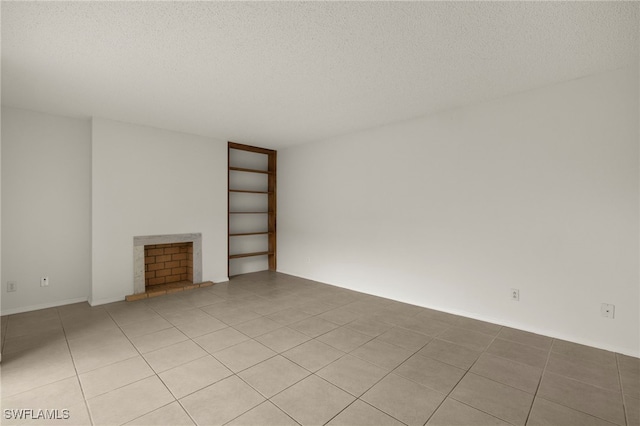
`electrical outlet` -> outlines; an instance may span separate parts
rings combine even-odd
[[[610,319],[614,319],[615,315],[615,305],[611,304],[602,303],[601,308],[601,313],[602,317],[608,318]]]
[[[47,277],[41,277],[40,284],[41,287],[44,287],[49,286],[49,278]]]
[[[511,300],[515,301],[519,301],[519,289],[516,289],[512,288],[511,291]]]
[[[8,281],[7,284],[7,292],[16,292],[17,290],[17,282],[15,281]]]

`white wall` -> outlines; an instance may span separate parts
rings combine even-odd
[[[0,110],[0,313],[1,315],[2,297],[3,288],[2,283],[2,265],[1,248],[2,234],[1,236],[2,225],[1,216],[2,218],[1,210],[2,192],[1,188],[2,188],[1,182],[2,170],[1,164],[2,140],[2,128],[1,123],[2,121],[1,116],[2,114]],[[3,342],[2,334],[4,333],[4,322],[3,320],[0,326],[0,342]],[[0,363],[1,361],[1,352],[0,354]]]
[[[2,128],[1,123],[2,121],[1,116],[2,114],[0,110],[0,313],[1,315],[2,297],[3,288],[2,281],[2,270],[1,265],[2,267],[1,247],[2,235],[1,236],[2,223],[1,219],[2,215],[1,203],[2,199],[2,192],[1,188],[2,188],[1,182],[2,170],[1,164],[2,140]],[[0,342],[3,342],[2,334],[4,333],[4,321],[1,322],[0,329]],[[0,354],[0,363],[1,361],[1,352]]]
[[[279,150],[278,261],[280,271],[361,291],[639,356],[639,253],[638,70],[629,68],[573,81],[419,119],[318,143]],[[607,320],[600,316],[601,302],[616,304],[616,320]],[[520,288],[521,302],[508,300],[511,287]]]
[[[2,315],[87,299],[91,278],[91,205],[90,201],[91,181],[91,129],[89,121],[39,113],[18,109],[3,107],[2,112],[2,266]],[[6,293],[7,281],[17,281],[17,292]],[[40,287],[41,276],[48,276],[51,284],[47,287]]]
[[[99,304],[122,299],[133,292],[133,236],[192,233],[202,233],[203,280],[227,281],[227,143],[197,136],[102,119],[93,118],[92,131],[93,160],[92,165],[92,218],[93,272],[91,304]]]

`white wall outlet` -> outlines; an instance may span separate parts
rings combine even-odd
[[[611,304],[602,303],[601,308],[601,313],[602,317],[613,319],[614,319],[615,315],[615,305]]]
[[[49,286],[49,278],[47,277],[41,277],[40,284],[41,287],[44,287]]]
[[[511,299],[511,300],[515,301],[519,301],[519,289],[512,288],[510,293]]]
[[[8,281],[7,284],[7,292],[16,292],[17,290],[17,282],[15,281]]]

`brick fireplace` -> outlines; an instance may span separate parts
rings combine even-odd
[[[164,284],[169,284],[179,282],[186,282],[193,283],[193,242],[185,242],[183,243],[147,245],[144,246],[145,266],[145,287]]]
[[[182,234],[139,236],[133,237],[134,265],[134,294],[145,293],[147,287],[151,288],[155,285],[175,283],[182,281],[190,281],[194,283],[202,283],[202,237],[200,233]]]

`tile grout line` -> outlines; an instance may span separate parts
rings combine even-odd
[[[174,397],[175,399],[195,424],[198,424],[195,420],[184,406],[180,400],[185,398],[193,394],[216,384],[222,381],[234,376],[241,380],[253,389],[255,389],[250,384],[246,382],[237,374],[254,366],[251,366],[237,372],[236,372],[231,369],[222,361],[216,357],[215,357],[214,353],[209,352],[191,337],[186,335],[186,337],[194,343],[199,347],[207,354],[197,359],[201,359],[210,356],[222,365],[232,373],[232,374],[201,388],[197,389],[190,393],[185,395],[179,399]],[[257,343],[262,344],[258,342],[253,338],[245,334],[241,331],[237,329],[232,325],[221,320],[208,312],[204,311],[201,307],[194,307],[197,309],[214,318],[220,321],[226,325],[225,329],[226,328],[231,328],[241,334],[247,337],[247,340],[235,344],[216,352],[218,352],[236,346],[250,340],[256,341]],[[168,321],[161,313],[150,307],[152,309],[159,315],[164,319]],[[263,362],[273,358],[280,354],[276,353],[277,354],[264,360],[260,362]],[[238,417],[255,408],[255,406],[240,414]],[[217,331],[224,330],[223,329],[212,331],[214,332],[202,334],[204,335],[214,333]],[[166,388],[167,386],[158,375],[159,379],[163,382]],[[253,320],[248,320],[243,322],[239,323],[240,324]],[[204,306],[209,306],[216,305],[214,304]],[[229,420],[229,422],[235,420],[233,419]],[[174,327],[175,325],[169,321]],[[181,366],[177,366],[173,368],[177,368]],[[195,337],[201,337],[200,335]],[[265,399],[266,402],[269,399]],[[172,392],[169,390],[170,394]],[[256,388],[256,392],[258,392]]]
[[[310,374],[283,389],[277,393],[270,397],[266,397],[266,396],[236,373],[233,373],[236,377],[263,397],[265,400],[256,406],[252,407],[225,423],[225,425],[247,413],[263,403],[268,402],[273,405],[279,410],[289,417],[295,422],[299,424],[295,419],[286,412],[279,407],[278,405],[271,401],[272,398],[288,389],[298,383],[304,380],[312,375],[313,373]],[[242,371],[248,370],[252,366]],[[279,353],[275,356],[280,355]],[[275,357],[270,358],[271,359]]]
[[[89,410],[88,402],[86,396],[84,387],[81,380],[80,381],[79,373],[77,369],[76,362],[70,347],[69,341],[66,333],[67,333],[58,308],[55,309],[58,315],[67,347],[74,369],[75,373],[75,378],[77,382],[81,392],[85,409],[88,415],[91,425],[95,424],[90,408]]]
[[[268,361],[266,360],[271,359],[279,355],[298,366],[303,369],[309,372],[310,374],[281,390],[280,391],[269,398],[267,398],[267,402],[268,401],[276,406],[280,411],[284,412],[287,416],[291,417],[291,416],[280,408],[279,409],[278,405],[271,401],[272,398],[276,396],[304,380],[311,376],[314,376],[318,378],[348,394],[352,396],[354,396],[355,399],[338,413],[330,419],[326,422],[328,422],[343,411],[345,410],[356,401],[360,400],[361,401],[366,403],[366,401],[361,400],[360,398],[353,395],[336,385],[328,381],[322,377],[317,375],[316,373],[331,364],[334,363],[348,355],[350,355],[350,352],[346,352],[338,348],[336,348],[332,346],[317,339],[322,336],[332,332],[340,328],[345,327],[349,324],[356,321],[360,320],[364,314],[358,314],[359,316],[358,318],[351,321],[347,323],[342,325],[337,324],[333,323],[339,326],[335,328],[319,335],[315,337],[312,337],[306,334],[294,329],[291,330],[293,330],[303,334],[310,338],[310,339],[291,348],[287,349],[287,351],[295,348],[296,347],[300,346],[313,340],[317,340],[320,343],[322,343],[331,347],[343,353],[340,357],[332,361],[328,364],[322,367],[316,371],[315,372],[311,371],[300,365],[294,361],[279,353],[272,357],[262,361],[263,362]],[[363,391],[363,395],[365,393],[391,373],[393,369],[392,370],[377,381],[364,392]],[[368,341],[357,347],[360,347],[374,340],[384,333],[379,334],[381,335],[375,336],[366,336],[372,338],[368,340]],[[321,312],[315,315],[311,315],[309,318],[318,317],[324,314],[329,311]],[[255,389],[259,394],[260,392],[248,383],[241,378],[243,377],[238,376],[238,378],[254,389]],[[239,372],[244,371],[256,365],[251,366]],[[351,302],[342,306],[347,306],[351,303],[355,303],[356,302]],[[373,407],[380,411],[384,413],[385,412],[375,407]],[[307,320],[308,318],[305,319],[296,322],[300,322]],[[387,413],[384,414],[386,414],[390,416],[395,419],[396,418],[392,416]],[[426,345],[426,343],[419,349],[417,350],[419,350]],[[252,337],[249,338],[257,341],[256,338],[250,338]],[[281,328],[288,327],[288,324],[287,326],[279,327]],[[262,334],[262,335],[270,333],[268,332],[267,332]],[[365,360],[361,360],[368,363],[370,363],[369,362]],[[329,310],[338,309],[336,308],[332,308]],[[395,327],[396,326],[392,326],[391,328]],[[356,332],[358,331],[351,329]],[[255,337],[260,337],[261,335],[258,336]],[[415,353],[412,355],[411,356],[415,355]],[[295,324],[295,322],[291,324]],[[405,358],[405,360],[403,362],[407,360]],[[247,412],[251,410],[251,409],[247,411]],[[367,403],[369,406],[370,404]],[[296,423],[298,423],[297,420]],[[287,309],[282,309],[285,310]],[[374,365],[376,364],[371,364]]]
[[[429,340],[418,349],[406,358],[397,366],[393,368],[370,386],[358,396],[350,394],[355,397],[354,401],[353,401],[348,405],[341,410],[325,423],[325,424],[331,421],[350,406],[354,404],[356,401],[360,401],[385,414],[401,423],[406,425],[406,424],[391,414],[378,407],[373,406],[365,400],[360,398],[383,380],[394,372],[396,369],[410,358],[415,355],[421,350],[428,345],[431,340]],[[366,360],[360,358],[354,355],[351,355],[362,361],[376,366],[382,368],[381,366]],[[316,376],[346,392],[349,393],[338,386],[328,381],[320,376]],[[362,345],[358,346],[358,348],[380,337],[383,333],[373,338],[367,342]],[[390,345],[404,349],[407,349],[394,345],[390,344]],[[398,327],[395,325],[393,325],[392,329]],[[414,382],[422,386],[420,383]],[[350,356],[350,353],[345,354]],[[431,390],[433,389],[427,388]]]
[[[244,383],[260,395],[266,399],[259,404],[241,413],[237,416],[225,423],[227,424],[240,417],[248,412],[252,410],[256,407],[266,402],[272,404],[279,410],[294,421],[295,423],[300,424],[288,413],[280,408],[278,405],[271,401],[272,398],[276,396],[300,382],[313,375],[316,373],[310,371],[304,367],[291,360],[282,354],[282,352],[277,352],[265,345],[258,341],[256,338],[269,333],[273,331],[287,327],[291,324],[283,325],[276,329],[268,331],[260,335],[253,337],[247,335],[230,324],[227,325],[232,328],[236,331],[248,337],[248,339],[258,343],[266,347],[276,353],[272,356],[268,358],[235,373],[232,369],[233,376],[235,376]],[[245,380],[238,374],[249,369],[253,367],[276,357],[280,356],[289,361],[308,372],[309,374],[297,381],[286,387],[270,397],[265,396],[257,389]],[[304,335],[310,339],[297,345],[293,347],[287,349],[287,351],[293,349],[302,345],[317,338],[312,337],[298,330],[291,328],[293,330]],[[284,309],[264,315],[258,313],[250,309],[248,309],[261,316],[259,318],[267,317],[275,313],[282,312],[288,308],[284,308]],[[307,318],[291,323],[292,324],[299,322],[304,321],[310,318],[316,317],[324,312],[315,315],[311,315]],[[225,350],[238,345],[245,342],[239,342],[238,344],[232,345],[217,352]],[[252,319],[236,324],[237,325],[242,324],[256,319]],[[228,368],[224,363],[216,358],[220,362]],[[214,354],[210,355],[215,358]],[[329,333],[331,330],[323,334]],[[215,319],[215,315],[210,315],[213,316]],[[203,348],[205,351],[207,350]],[[208,385],[210,386],[214,384]]]
[[[622,384],[622,380],[620,368],[620,363],[619,358],[617,354],[615,354],[617,373],[618,380],[620,389],[620,391],[622,398],[623,412],[626,426],[629,424],[627,412],[627,408],[624,390]]]
[[[427,346],[433,341],[437,339],[443,333],[447,330],[452,328],[456,326],[466,330],[471,331],[478,332],[474,329],[467,329],[461,325],[455,324],[457,325],[450,325],[444,330],[440,332],[435,336],[430,336],[431,339],[416,350],[399,364],[393,368],[361,394],[360,397],[356,397],[357,396],[351,394],[355,399],[349,404],[331,418],[333,419],[349,407],[359,400],[372,407],[388,415],[389,414],[376,407],[359,398],[363,395],[367,393],[371,388],[375,386],[386,377],[388,377],[391,373],[395,373],[399,367],[404,363],[410,358],[416,355],[419,351],[423,349]],[[256,364],[246,368],[237,372],[230,371],[232,376],[234,375],[245,383],[253,389],[256,389],[242,379],[239,375],[241,372],[260,364],[279,355],[282,356],[293,363],[297,365],[298,364],[282,355],[285,352],[292,349],[314,340],[320,343],[333,347],[333,346],[323,342],[318,339],[327,334],[339,329],[343,327],[348,327],[348,325],[363,318],[367,316],[366,314],[359,314],[358,313],[359,317],[345,324],[336,324],[334,323],[337,327],[333,329],[314,337],[307,336],[310,339],[282,352],[274,351],[276,354]],[[478,361],[480,356],[484,354],[489,354],[488,349],[499,337],[500,331],[493,337],[490,344],[485,348],[471,365],[466,369],[464,373],[460,379],[452,389],[445,397],[442,401],[431,414],[427,420],[427,422],[429,421],[441,406],[443,402],[447,400],[459,384],[467,375],[471,370],[476,365]],[[93,418],[92,418],[90,410],[88,410],[88,402],[86,399],[85,390],[79,377],[79,373],[77,369],[74,357],[70,347],[70,343],[67,335],[67,331],[63,324],[62,328],[67,348],[71,357],[72,362],[74,366],[75,375],[80,387],[83,396],[85,407],[89,415],[89,421],[93,423]],[[328,364],[322,367],[315,372],[304,369],[310,373],[308,375],[279,392],[278,394],[291,387],[294,386],[301,381],[313,375],[330,384],[344,391],[345,390],[327,380],[317,374],[321,370],[343,358],[347,355],[350,355],[353,350],[349,352],[344,351],[338,348],[334,348],[344,353],[340,357],[332,361]],[[547,373],[552,374],[551,372],[547,370],[550,360],[552,353],[552,347],[555,340],[554,338],[552,341],[552,345],[547,351],[545,363],[539,378],[538,381],[535,392],[533,394],[533,400],[535,403],[535,399],[539,397],[538,395],[544,375]],[[146,364],[150,367],[152,372],[159,378],[159,374],[152,368],[144,356],[139,350],[132,342],[130,338],[124,332],[120,325],[115,320],[113,316],[111,311],[105,310],[110,318],[115,324],[121,332],[125,334],[125,337],[134,347],[139,356],[140,356],[145,360]],[[340,307],[346,307],[351,304],[363,302],[364,301],[353,300],[348,303],[342,305],[338,305],[333,307],[326,311],[310,316],[309,318],[315,317],[319,317],[324,320],[328,321],[320,316],[324,315],[331,310],[342,308]],[[226,367],[226,365],[216,358],[214,354],[208,351],[198,343],[191,337],[185,334],[186,339],[188,339],[184,341],[191,341],[196,344],[199,348],[203,349],[205,353],[211,356],[219,362]],[[616,364],[618,380],[618,384],[621,390],[622,389],[621,373],[620,366],[620,360],[617,353],[613,353],[616,358]],[[251,294],[264,300],[266,300],[272,303],[276,303],[268,297],[261,295],[264,293],[255,293],[252,291],[246,289],[242,291],[247,291]],[[275,313],[281,312],[289,308],[285,308],[277,311],[268,313],[265,315],[261,314],[250,309],[248,309],[255,313],[260,316],[257,318],[265,318]],[[626,405],[625,403],[626,399],[624,394],[625,393],[621,391],[623,408],[623,412],[625,416],[625,423],[628,424],[626,413]],[[577,379],[560,374],[561,377],[572,380],[573,381],[600,388],[599,386],[590,384]],[[356,349],[362,346],[367,344],[372,341],[377,339],[387,331],[372,337],[368,340],[357,347]],[[274,330],[272,330],[254,337],[247,336],[247,338],[262,345],[263,344],[256,339]],[[391,329],[398,327],[399,329],[404,330],[416,333],[410,329],[406,329],[392,322],[386,324],[391,324]],[[506,358],[504,358],[499,355],[495,355],[491,354],[491,356],[494,356],[498,358],[508,360],[519,364],[528,365],[528,364]],[[166,320],[163,314],[157,311],[153,307],[146,305],[149,309],[154,311],[158,315],[162,318]],[[201,307],[193,305],[193,308],[202,311],[206,314],[212,317],[218,319],[213,315],[208,312],[203,311]],[[177,401],[185,412],[194,421],[195,421],[181,404],[179,400],[174,396],[174,401]],[[531,414],[533,406],[533,402],[532,402],[527,415],[526,421],[528,421]],[[9,315],[6,321],[4,329],[8,331],[10,323],[9,320],[10,316]],[[59,320],[61,320],[62,316],[62,312],[58,309],[56,309],[56,313]],[[388,302],[386,305],[381,305],[377,307],[380,309],[390,309]],[[487,379],[503,385],[513,387],[502,382],[485,377]],[[242,332],[230,324],[227,324],[228,327],[244,335]],[[529,347],[529,345],[523,344],[519,342],[513,341],[509,339],[505,339],[511,343],[517,343],[524,346]],[[6,333],[5,333],[2,340],[3,350],[6,343]],[[151,412],[155,411],[172,403],[173,401],[169,403],[150,411]],[[284,328],[289,326],[287,324],[283,325],[279,323],[280,327],[275,330]],[[219,382],[219,380],[194,392],[198,391]],[[412,380],[413,379],[407,379],[413,382],[430,389],[429,387],[421,384]],[[256,407],[253,407],[248,410],[236,417],[236,418],[241,416]],[[271,398],[265,398],[265,401],[269,401],[271,404],[275,404],[271,400]],[[171,395],[172,393],[168,388],[166,384],[160,379]],[[291,307],[292,310],[299,305],[295,304]],[[108,364],[107,366],[115,364],[122,361],[117,361],[117,362]],[[584,414],[597,418],[599,418],[588,413]],[[306,301],[301,304],[310,304],[311,302]],[[313,293],[311,292],[307,292],[310,298]],[[481,412],[485,412],[474,407],[471,407]],[[326,305],[333,305],[333,303],[327,302]],[[172,345],[169,345],[164,347],[155,350],[159,350]],[[204,355],[196,359],[200,359],[208,355]],[[252,320],[248,320],[235,325],[244,323]],[[456,343],[450,342],[451,344],[461,346]],[[147,413],[135,418],[139,418],[149,413]],[[485,413],[495,418],[498,418],[488,413]],[[559,404],[562,406],[571,409],[563,404]],[[231,347],[240,344],[241,342],[234,345],[229,346]],[[468,404],[461,402],[460,403],[468,406]],[[216,294],[214,294],[218,297],[224,298]],[[501,327],[500,330],[505,329],[505,327]],[[434,359],[425,355],[424,356],[428,358]],[[369,363],[369,361],[363,360],[362,361]],[[396,347],[400,347],[389,343],[388,343]],[[176,329],[177,327],[170,322]],[[581,410],[572,409],[580,412]],[[285,412],[281,408],[280,411]],[[255,285],[250,288],[255,288]],[[223,320],[222,323],[226,324]],[[269,291],[275,291],[274,289]],[[210,306],[209,304],[204,306]],[[603,390],[609,390],[608,388]],[[264,311],[261,307],[260,309]],[[415,314],[411,316],[418,315]],[[328,320],[330,322],[334,322],[329,320]],[[288,416],[286,412],[284,413]],[[233,421],[233,419],[228,421]],[[269,284],[268,282],[265,284]],[[304,320],[300,320],[299,322]],[[181,342],[175,343],[177,344]],[[303,368],[305,367],[299,366]],[[390,417],[394,418],[393,416]]]
[[[553,345],[556,339],[552,339],[552,341],[547,353],[547,358],[546,356],[545,364],[543,368],[534,393],[534,397],[531,405],[528,412],[525,421],[525,425],[529,420],[530,416],[533,409],[533,405],[538,397],[538,392],[540,388],[543,379],[551,356]]]
[[[144,355],[140,354],[145,361],[163,384],[174,398],[174,402],[176,402],[180,405],[183,410],[196,425],[198,424],[197,422],[182,403],[181,400],[200,391],[216,384],[222,381],[234,376],[246,383],[249,386],[251,386],[242,379],[237,373],[244,371],[252,366],[246,368],[237,372],[235,372],[228,366],[214,355],[215,354],[209,352],[191,337],[185,334],[186,337],[204,351],[208,355],[203,355],[202,357],[195,359],[201,359],[210,356],[231,372],[232,374],[228,376],[207,385],[202,388],[197,389],[185,395],[179,399],[175,397],[175,396],[168,387],[166,383],[162,379],[155,371],[148,363]],[[218,352],[236,346],[245,342],[249,340],[256,340],[248,336],[239,330],[238,330],[230,324],[225,322],[211,314],[203,310],[202,307],[196,307],[194,308],[220,321],[226,325],[225,329],[226,328],[231,328],[247,337],[247,340],[235,344],[216,352]],[[161,313],[156,310],[151,306],[148,307],[151,309],[158,315],[164,319],[164,320],[169,322],[173,327],[177,327],[173,323],[165,318]],[[255,408],[256,407],[251,407],[250,409],[242,413],[238,416],[236,418]],[[210,333],[206,333],[201,336],[203,336],[207,334],[211,334],[224,329],[216,330]],[[260,362],[263,362],[269,359],[273,358],[279,354],[273,356],[266,359]],[[143,416],[150,413],[146,413],[138,417],[138,418]],[[215,303],[210,305],[204,305],[209,306],[215,305]],[[156,349],[159,350],[165,348],[165,347]],[[172,368],[177,368],[181,366],[177,366]],[[253,320],[248,320],[244,322],[252,321]],[[136,346],[131,342],[134,347]],[[195,337],[201,337],[200,335]],[[191,363],[196,360],[192,360]],[[235,418],[229,421],[233,421]],[[255,341],[259,344],[260,342]],[[157,409],[162,408],[161,406]],[[151,411],[152,412],[158,409]],[[172,369],[166,370],[168,371]],[[165,405],[169,405],[170,403]]]
[[[493,337],[491,341],[482,351],[470,366],[466,370],[462,376],[445,396],[445,397],[427,419],[424,424],[426,425],[431,419],[442,405],[450,396],[475,365],[482,354],[486,353],[486,351],[491,345],[496,340],[499,333],[504,327],[502,325],[499,330]],[[470,407],[482,412],[495,418],[499,418],[493,415],[475,407]],[[468,406],[470,406],[454,398],[451,398],[456,401]],[[436,338],[443,334],[447,330],[443,330]],[[508,423],[511,423],[503,419],[499,419],[505,421]],[[450,342],[449,343],[455,344],[457,343]],[[454,325],[451,326],[454,327]]]
[[[574,377],[568,376],[558,372],[549,371],[549,374],[557,375],[567,379],[573,381],[589,386],[594,387],[606,392],[613,393],[617,391],[610,388],[607,388],[596,384],[584,381]],[[617,364],[617,356],[616,358],[616,372],[618,377],[620,375]],[[620,389],[620,394],[623,394],[621,387],[621,381],[618,382]],[[556,352],[556,355],[564,355],[562,354]],[[550,355],[554,352],[550,351]],[[617,355],[617,352],[612,354]],[[590,362],[589,360],[585,362]],[[546,369],[546,364],[545,367]]]
[[[390,370],[378,380],[358,396],[356,396],[354,401],[330,419],[327,423],[344,411],[356,401],[360,401],[372,407],[398,421],[404,424],[406,424],[389,413],[378,407],[373,406],[366,401],[360,398],[375,386],[387,377],[393,373],[398,367],[404,363],[410,358],[416,355],[421,350],[429,344],[432,340],[445,331],[451,327],[451,325],[444,330],[439,333],[435,336],[424,335],[430,337],[430,340],[425,343],[419,348],[401,362],[395,367]],[[422,333],[407,329],[402,327],[395,324],[391,324],[392,326],[390,329],[373,338],[367,342],[357,347],[358,348],[380,337],[381,335],[394,328],[399,328],[403,330],[410,331],[415,333],[422,334]],[[435,392],[440,393],[440,392],[434,390],[410,379],[403,376],[398,376],[403,378],[426,388]],[[354,355],[351,355],[357,358],[362,361],[375,365],[380,368],[384,368],[376,364],[360,358]],[[409,349],[395,345],[388,343],[390,345],[403,349]],[[339,388],[338,386],[329,382],[325,379],[320,376],[318,377]],[[348,352],[347,355],[350,355]]]
[[[306,336],[310,338],[310,340],[315,340],[323,335],[327,334],[339,328],[346,326],[352,322],[357,321],[362,319],[362,315],[363,316],[365,315],[361,313],[359,318],[354,320],[349,323],[345,324],[342,326],[338,325],[338,327],[334,329],[328,331],[315,337],[312,337],[308,335]],[[411,357],[413,356],[428,344],[430,342],[427,342],[418,349],[412,353],[409,357],[402,361],[401,364]],[[384,376],[370,387],[367,389],[369,389],[374,386],[382,380],[387,376],[397,369],[397,367],[395,367],[395,368],[391,370]],[[380,334],[376,336],[367,336],[372,338],[371,339],[359,346],[357,347],[359,347],[373,340],[377,339],[380,335],[385,334],[383,333]],[[239,371],[236,374],[234,371],[233,375],[235,375],[244,382],[243,378],[237,375],[240,373],[254,366],[250,366],[243,370]],[[404,330],[414,332],[415,334],[415,331],[408,329],[403,328],[393,324],[389,324],[391,325],[391,329],[397,327],[398,327]],[[319,376],[317,376],[316,372],[309,372],[311,373],[307,376],[305,378],[309,377],[310,375],[314,375],[324,381],[326,381],[325,379]],[[349,354],[349,352],[345,352],[341,357],[333,361],[332,362],[332,363],[337,361],[345,356]],[[164,318],[160,312],[159,312],[152,308],[154,307],[148,307],[151,309],[155,311],[155,312],[166,320],[166,318]],[[241,333],[241,334],[245,334],[240,331],[236,329],[233,325],[228,324],[228,326]],[[280,355],[280,353],[276,353],[274,356],[269,358],[262,361],[260,362],[268,361],[266,360],[271,359],[278,355]],[[327,312],[321,312],[321,313],[314,315],[310,316],[312,317],[316,317],[325,313]],[[280,393],[285,390],[299,382],[299,381],[291,385],[279,392]],[[253,337],[247,336],[249,340],[250,339],[255,341],[257,340]],[[355,397],[357,398],[353,401],[355,402],[355,400],[359,400],[366,403],[366,401],[360,400],[360,398],[359,397]],[[432,341],[434,337],[434,336],[426,336],[430,337]],[[202,348],[205,352],[209,353],[206,349]],[[375,408],[383,412],[385,412],[378,408],[374,407]],[[215,355],[213,354],[209,354],[212,356],[215,358]],[[188,335],[187,337],[191,340],[193,340]],[[202,389],[199,389],[193,392],[194,393]],[[335,348],[342,352],[344,352],[338,348]],[[333,386],[337,386],[329,382],[326,383],[330,383]],[[246,320],[248,321],[244,321],[244,322],[253,321],[251,320]],[[205,387],[205,388],[210,386],[214,384],[213,383],[210,385]],[[305,342],[297,346],[299,346],[303,344],[307,342]],[[216,317],[210,314],[209,315],[214,317],[215,318]],[[237,345],[244,342],[239,342],[241,343],[235,344]],[[349,304],[347,304],[343,306],[347,306]],[[305,379],[303,378],[303,379],[299,380],[301,381]],[[232,345],[231,347],[235,346],[236,345]],[[447,329],[451,327],[450,325]],[[265,334],[266,334],[270,332],[266,332]],[[319,341],[321,343],[325,343],[320,341]],[[302,368],[305,368],[301,366],[299,366]],[[250,387],[251,385],[247,383]],[[388,415],[390,414],[386,413],[384,413]],[[159,348],[158,350],[161,349],[163,348]],[[444,332],[446,329],[442,331]],[[366,391],[362,393],[366,393]],[[369,406],[370,404],[367,403]],[[390,417],[394,418],[393,416]],[[198,309],[202,310],[199,308],[198,308]],[[331,310],[335,308],[330,309]],[[263,315],[262,315],[263,317],[265,316]],[[198,344],[195,342],[194,342],[194,343]],[[219,362],[221,361],[219,360],[218,360]],[[225,364],[223,363],[222,363],[223,365]],[[269,399],[268,399],[269,401],[271,400]],[[305,320],[300,320],[303,321]],[[238,323],[241,324],[243,323]],[[279,327],[282,328],[284,327]],[[423,333],[418,333],[421,334]],[[260,336],[255,336],[258,337]],[[395,346],[397,345],[392,345]],[[369,361],[364,361],[367,362]],[[330,365],[331,363],[330,364],[327,365]]]
[[[190,419],[197,425],[197,424],[190,414],[182,405],[159,375],[153,368],[135,344],[131,340],[129,336],[122,329],[120,324],[114,319],[109,311],[105,309],[111,319],[136,351],[140,357],[147,365],[154,374],[151,376],[155,375],[169,393],[174,399],[174,400],[160,407],[158,407],[148,412],[144,413],[139,416],[129,420],[126,423],[133,421],[168,405],[174,402],[178,402]],[[120,389],[130,385],[147,379],[149,377],[146,377],[123,386],[116,389]],[[146,307],[154,311],[158,315],[166,321],[168,321],[163,316],[151,307],[147,306]],[[171,323],[174,328],[176,326]],[[114,363],[109,365],[116,364]]]
[[[140,355],[162,383],[169,392],[174,399],[175,400],[163,406],[164,407],[175,402],[177,402],[185,413],[196,426],[198,423],[187,409],[180,400],[201,390],[206,388],[227,378],[232,376],[228,376],[200,389],[198,389],[178,399],[173,393],[169,387],[162,378],[159,373],[155,371],[144,356],[144,355],[140,354]],[[207,356],[210,356],[217,361],[226,368],[233,373],[224,363],[215,357],[193,339],[185,334],[186,337],[204,351],[208,355],[204,355],[201,357],[196,359],[188,362],[198,361],[196,360],[204,358]],[[174,324],[163,316],[160,312],[156,311],[153,307],[149,306],[149,309],[151,309],[163,319],[173,326],[177,328]],[[138,418],[145,416],[148,414],[160,409],[163,407],[159,407],[154,410],[137,417]],[[209,316],[208,312],[203,311],[199,306],[195,308],[203,312]],[[165,371],[169,371],[180,366],[176,366]],[[156,349],[159,350],[165,348],[169,346],[164,346],[166,347]],[[225,324],[225,322],[217,318],[217,319]],[[130,343],[135,347],[133,342]],[[204,306],[210,306],[209,304]],[[228,328],[230,326],[227,324]],[[182,342],[178,342],[177,344]],[[168,345],[171,346],[173,345]],[[137,351],[137,346],[136,349]]]
[[[198,359],[210,356],[230,371],[232,374],[228,376],[210,384],[202,388],[197,389],[179,399],[176,398],[170,390],[169,391],[175,399],[195,424],[197,424],[196,420],[194,419],[184,406],[180,400],[209,387],[215,385],[215,384],[234,376],[241,381],[249,386],[253,389],[259,394],[264,397],[260,392],[244,380],[239,374],[240,373],[251,368],[259,363],[238,371],[236,372],[234,371],[222,361],[216,357],[215,357],[214,353],[208,351],[192,338],[188,336],[185,336],[208,354]],[[224,328],[231,328],[237,332],[247,337],[247,340],[235,344],[216,352],[220,352],[222,351],[241,344],[251,340],[263,345],[254,338],[247,335],[230,324],[223,321],[211,314],[203,310],[202,311],[202,307],[197,307],[195,308],[214,318],[222,322],[228,326]],[[259,404],[241,413],[233,419],[232,419],[225,423],[226,424],[241,416],[250,411],[259,405],[267,401],[273,404],[270,400],[270,398],[265,398],[265,400]],[[261,361],[260,363],[276,357],[281,354],[276,352],[276,354],[268,358]],[[164,319],[168,321],[161,313],[150,307],[152,309],[159,315]],[[238,323],[236,325],[244,323],[249,321],[253,321],[255,319],[251,319],[246,321]],[[156,372],[156,374],[167,388],[166,382],[165,384]],[[212,332],[214,333],[221,330],[217,330]],[[174,327],[176,326],[169,321]],[[210,334],[210,333],[206,333],[202,335]],[[149,367],[155,372],[151,366]],[[261,317],[265,317],[262,314]],[[210,305],[204,305],[207,306],[212,306]],[[173,368],[178,368],[178,366]]]
[[[132,345],[136,350],[143,360],[144,359],[147,364],[157,377],[158,375],[155,371],[148,363],[142,354],[139,350],[133,343],[130,339],[128,335],[126,335],[122,329],[119,323],[116,321],[108,310],[105,310],[108,316],[124,335],[125,337]],[[74,370],[76,374],[75,374],[81,388],[83,395],[84,402],[86,407],[87,402],[86,397],[85,393],[84,395],[84,390],[79,379],[79,374],[76,367],[75,366],[75,362],[71,353],[69,342],[67,338],[65,332],[65,341],[67,345],[67,349],[69,350],[69,353],[73,363],[74,363]],[[148,307],[158,314],[161,317],[166,320],[163,315],[151,307]],[[59,321],[60,319],[61,321],[60,314],[56,308],[56,313],[58,317]],[[105,366],[104,367],[115,364],[121,361],[116,361],[118,362],[111,363]],[[186,336],[189,340],[193,341],[193,339],[188,336]],[[209,352],[205,350],[206,353],[209,354]],[[63,328],[63,334],[64,332],[64,325]],[[255,339],[251,338],[251,339],[255,341]],[[166,388],[166,384],[163,383]],[[62,320],[61,322],[61,326],[62,324]],[[195,342],[197,346],[197,344],[195,341],[194,344]],[[214,356],[211,354],[210,354],[210,355]],[[101,368],[103,367],[98,367]],[[91,415],[90,418],[91,420]]]

